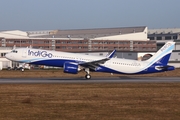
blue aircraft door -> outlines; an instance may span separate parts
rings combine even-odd
[[[24,49],[22,52],[22,57],[26,58],[27,56],[27,49]]]

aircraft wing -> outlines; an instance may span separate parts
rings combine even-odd
[[[100,64],[103,64],[107,61],[111,59],[109,58],[105,58],[103,59],[94,61],[88,62],[79,63],[79,65],[84,67],[89,68],[93,70],[95,70],[95,68],[99,67]]]
[[[98,66],[99,68],[100,64],[103,64],[107,61],[111,59],[114,55],[116,51],[115,49],[113,52],[109,54],[106,58],[98,60],[87,62],[83,62],[78,64],[84,67],[89,68],[93,70],[95,70]]]

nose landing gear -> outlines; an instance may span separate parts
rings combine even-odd
[[[85,68],[84,70],[86,73],[85,78],[87,79],[91,79],[91,77],[90,73],[89,68]]]
[[[24,72],[24,68],[19,69],[22,71],[20,72]]]

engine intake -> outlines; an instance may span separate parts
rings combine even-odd
[[[76,63],[70,62],[66,62],[66,64],[65,62],[63,67],[64,69],[64,73],[66,73],[77,74],[78,72],[78,64]]]

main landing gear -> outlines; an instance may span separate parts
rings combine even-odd
[[[24,72],[24,68],[22,68],[24,67],[20,68],[21,72]]]
[[[91,77],[90,73],[89,68],[85,68],[85,70],[84,70],[86,73],[85,78],[87,79],[91,79]]]
[[[20,69],[21,72],[24,72],[25,71],[25,67],[26,63],[23,63],[22,67]]]

